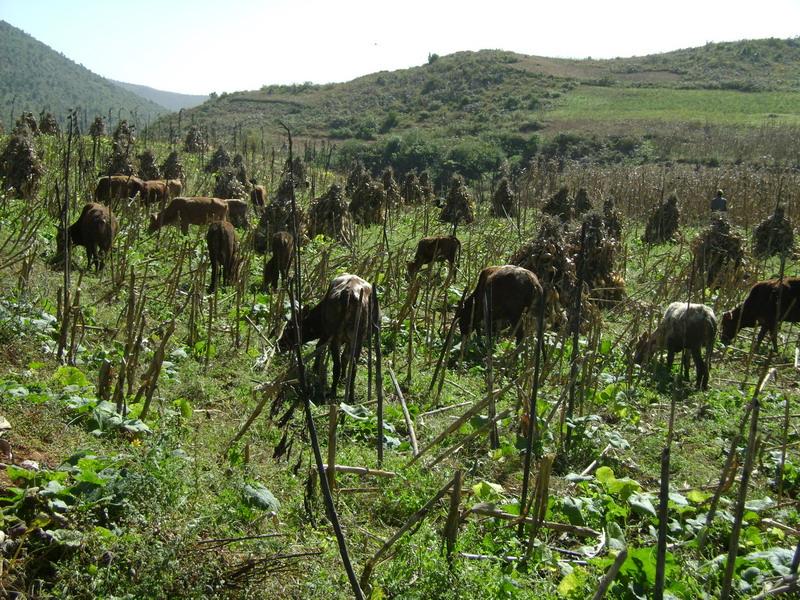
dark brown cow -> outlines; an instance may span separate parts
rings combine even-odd
[[[136,196],[137,193],[141,193],[143,181],[137,177],[125,175],[113,175],[99,178],[96,184],[94,198],[96,202],[110,202],[114,200],[125,199],[130,199]]]
[[[425,237],[418,242],[414,260],[407,263],[407,278],[410,282],[423,265],[431,263],[435,261],[447,261],[452,269],[456,262],[460,253],[461,243],[455,236],[435,236],[431,237]]]
[[[489,305],[488,315],[494,331],[499,332],[504,326],[510,326],[515,332],[517,344],[521,343],[525,333],[520,321],[525,311],[532,312],[536,301],[543,301],[542,288],[536,276],[529,270],[513,265],[487,267],[481,271],[476,288],[466,300],[458,313],[459,327],[463,338],[468,337],[473,330],[480,331],[484,322],[484,300],[488,297]]]
[[[800,322],[800,278],[786,276],[783,280],[775,279],[757,282],[750,290],[744,303],[723,314],[720,339],[726,345],[732,341],[741,328],[759,325],[761,328],[757,337],[757,345],[759,345],[768,332],[771,337],[773,350],[777,351],[777,332],[780,321]]]
[[[214,292],[219,284],[219,267],[222,266],[222,285],[228,286],[234,281],[238,274],[238,243],[234,227],[227,220],[211,223],[206,235],[206,240],[212,271],[209,292]]]
[[[179,197],[172,200],[165,209],[156,214],[151,214],[148,232],[152,233],[163,226],[178,223],[184,236],[188,233],[189,225],[203,225],[216,221],[227,220],[228,206],[225,201],[214,198],[200,197]]]
[[[349,398],[353,399],[353,394],[356,366],[369,325],[372,321],[370,317],[370,298],[372,294],[372,286],[356,275],[345,274],[333,279],[323,299],[309,311],[305,311],[301,316],[302,344],[318,339],[315,363],[315,369],[320,376],[324,390],[326,377],[322,369],[323,349],[329,345],[333,361],[332,395],[335,399],[337,389],[343,369],[347,369],[351,356],[357,362],[353,365],[352,376],[349,382]],[[297,340],[295,323],[290,321],[279,341],[279,349],[284,352],[297,345]]]
[[[87,255],[87,269],[91,269],[93,263],[98,271],[102,270],[105,256],[110,250],[118,228],[117,221],[108,207],[98,203],[88,203],[84,207],[77,221],[69,227],[69,237],[72,245],[77,245],[85,247]],[[64,248],[63,230],[58,230],[57,244],[59,253]]]
[[[285,231],[281,231],[274,234],[272,238],[272,256],[268,262],[264,265],[263,274],[263,288],[265,291],[268,285],[273,291],[277,289],[279,281],[279,276],[283,278],[284,284],[287,280],[289,275],[289,269],[293,255],[294,249],[294,239],[292,235]]]

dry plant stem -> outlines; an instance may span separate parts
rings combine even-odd
[[[460,469],[456,471],[450,496],[450,506],[444,532],[446,555],[449,563],[452,567],[452,554],[455,548],[460,520],[460,506],[461,490],[463,482],[463,471]]]
[[[738,553],[738,544],[741,530],[747,492],[747,488],[755,457],[756,440],[758,431],[758,420],[760,405],[758,398],[760,385],[754,393],[752,401],[751,422],[746,456],[735,511],[733,527],[730,536],[730,542],[724,577],[722,585],[721,600],[727,600],[730,596],[736,557]]]
[[[370,590],[369,580],[376,565],[380,562],[382,558],[400,537],[414,526],[418,522],[423,519],[428,512],[444,497],[455,483],[455,477],[439,490],[425,505],[412,515],[404,525],[394,533],[390,539],[386,541],[383,545],[365,564],[360,581],[362,589]]]
[[[143,420],[147,417],[151,404],[165,356],[166,346],[175,330],[176,326],[174,318],[167,327],[166,331],[157,351],[154,355],[149,368],[144,378],[144,382],[141,389],[137,394],[137,402],[143,389],[146,389],[145,401],[139,418]]]
[[[506,409],[491,419],[455,444],[449,447],[432,461],[427,467],[431,468],[438,464],[446,458],[458,451],[477,437],[493,427],[500,421],[511,415],[512,409]]]
[[[656,565],[656,574],[654,596],[655,600],[662,600],[664,591],[665,579],[665,570],[667,547],[668,519],[669,476],[671,445],[673,433],[675,414],[680,379],[677,375],[674,382],[666,445],[662,448],[661,461],[660,489],[658,516],[659,521],[658,530]]]
[[[628,552],[626,548],[619,552],[613,564],[612,565],[600,581],[598,588],[593,596],[592,600],[602,600],[626,559]]]
[[[570,421],[573,416],[575,400],[575,392],[577,384],[578,374],[580,363],[578,358],[579,354],[578,350],[580,330],[581,314],[581,304],[584,278],[583,267],[585,249],[586,229],[585,222],[581,227],[580,248],[576,263],[577,276],[575,306],[573,318],[572,345],[571,345],[569,390],[568,401],[565,418]],[[568,453],[570,449],[572,429],[567,427],[564,446],[566,452]]]
[[[301,352],[301,346],[298,342],[295,347],[295,355],[304,407],[306,424],[319,477],[327,514],[335,533],[341,558],[356,600],[363,600],[363,594],[349,558],[345,537],[340,525],[333,499],[324,470],[321,453],[311,409],[309,389],[307,385]],[[299,238],[298,231],[297,207],[292,179],[293,175],[291,168],[287,175],[290,179],[290,194],[292,209],[292,224],[295,247],[294,257],[295,279],[295,293],[290,295],[290,304],[292,312],[292,320],[296,328],[296,340],[302,340],[300,319],[298,317],[301,307],[301,279]],[[289,145],[289,164],[293,164],[292,142],[291,131],[285,124],[281,123],[287,134]]]
[[[413,455],[417,455],[419,451],[417,440],[412,420],[405,400],[393,370],[389,366],[388,370],[391,379],[400,402],[407,428],[408,428],[410,441],[412,448]]]
[[[259,416],[267,402],[277,393],[284,384],[288,377],[288,371],[271,383],[261,388],[262,392],[262,397],[258,404],[251,415],[232,439],[227,445],[223,452],[223,456],[226,455],[230,448],[243,437],[257,417]]]
[[[528,408],[528,429],[526,437],[526,446],[523,470],[523,483],[519,505],[522,509],[526,506],[532,456],[534,447],[538,446],[538,405],[537,401],[540,370],[540,359],[543,346],[544,321],[545,305],[544,296],[540,300],[539,311],[537,317],[537,340],[534,352],[534,363],[532,387]],[[522,536],[525,528],[520,524],[518,531],[518,536]],[[522,516],[527,516],[524,512]]]
[[[333,401],[329,406],[328,431],[328,440],[327,465],[335,465],[336,449],[336,442],[338,418],[338,405]],[[326,473],[328,478],[329,487],[333,491],[336,487],[335,469],[327,469]]]
[[[461,416],[457,419],[434,439],[421,449],[419,453],[411,458],[408,464],[409,466],[415,462],[423,455],[445,438],[451,433],[457,429],[480,411],[484,409],[488,402],[488,398],[483,398],[477,402]]]
[[[383,408],[384,404],[383,385],[382,362],[381,332],[380,309],[376,286],[373,284],[371,299],[371,321],[368,328],[373,331],[373,335],[375,354],[375,384],[377,403],[377,417],[378,425],[377,448],[377,463],[379,467],[382,466],[384,445],[383,434]]]
[[[337,472],[353,474],[364,476],[389,477],[394,477],[398,475],[396,472],[366,467],[361,467],[342,465],[335,465],[333,470]],[[327,471],[328,469],[328,465],[323,463],[323,468]]]
[[[516,522],[521,521],[527,524],[534,524],[535,519],[530,517],[523,517],[502,511],[489,504],[479,504],[469,509],[470,513]],[[581,537],[601,537],[601,532],[587,527],[575,526],[567,524],[542,521],[540,527],[561,533],[567,533]]]

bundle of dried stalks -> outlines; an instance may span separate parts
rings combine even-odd
[[[792,253],[794,244],[792,223],[785,215],[783,206],[777,205],[774,213],[762,221],[755,229],[753,235],[753,251],[756,256],[766,258],[777,255],[788,255]]]
[[[464,183],[463,178],[459,175],[453,175],[451,182],[450,190],[447,197],[446,203],[440,215],[440,221],[450,223],[455,225],[462,222],[468,224],[474,222],[474,203]]]
[[[213,173],[218,172],[227,167],[231,166],[232,160],[228,152],[224,148],[223,146],[219,146],[203,169],[207,173]]]
[[[205,136],[197,126],[192,125],[188,131],[184,143],[184,151],[191,153],[203,153],[208,147],[208,143]]]
[[[492,198],[492,215],[498,217],[513,217],[517,215],[516,196],[507,178],[503,177],[499,182],[496,190]]]
[[[60,128],[54,116],[49,112],[43,113],[40,115],[39,128],[39,133],[46,135],[60,135]]]
[[[742,236],[732,228],[726,216],[721,213],[717,213],[712,216],[711,223],[695,239],[692,244],[695,272],[705,275],[705,283],[710,287],[720,284],[723,280],[728,279],[741,269],[744,265],[744,241]]]
[[[394,177],[394,173],[392,167],[387,167],[382,174],[381,180],[388,204],[388,206],[393,207],[399,206],[402,202],[403,199],[401,195],[399,187]]]
[[[542,208],[542,212],[548,215],[555,216],[559,218],[563,223],[572,219],[572,208],[569,196],[569,191],[566,186],[562,186],[559,190],[548,199]]]
[[[680,214],[677,195],[673,193],[652,212],[647,223],[645,232],[642,239],[647,244],[654,245],[664,243],[671,240],[678,230]]]
[[[32,134],[24,135],[15,133],[9,139],[0,156],[0,177],[3,182],[3,190],[10,190],[12,194],[28,199],[32,199],[38,189],[40,180],[44,172],[44,168],[41,158],[37,152]]]
[[[340,185],[333,183],[326,193],[312,201],[309,210],[309,236],[313,238],[318,235],[323,235],[346,243],[349,239],[349,233],[351,225],[348,207],[343,195],[343,191]]]
[[[139,163],[139,174],[142,179],[147,180],[152,180],[161,179],[162,175],[156,163],[156,159],[153,151],[149,149],[146,149],[136,157]]]
[[[374,182],[370,180],[362,180],[361,184],[357,187],[351,197],[352,199],[349,205],[349,210],[355,223],[363,225],[378,224],[383,223],[386,197],[382,184],[378,182]]]
[[[183,182],[185,182],[185,175],[184,168],[177,151],[172,150],[161,166],[161,171],[165,179],[179,179]]]

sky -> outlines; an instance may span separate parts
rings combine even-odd
[[[268,84],[341,82],[382,70],[393,70],[424,64],[430,52],[442,55],[464,50],[499,49],[541,56],[573,58],[606,58],[637,56],[702,45],[706,43],[770,37],[787,38],[800,36],[800,0],[673,0],[669,2],[646,0],[481,0],[399,0],[391,3],[375,0],[0,0],[0,17],[95,73],[110,78],[175,92],[198,94],[256,89]]]

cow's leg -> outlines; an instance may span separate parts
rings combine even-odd
[[[209,294],[216,290],[218,275],[218,269],[219,269],[218,265],[217,260],[213,259],[211,261],[211,281],[208,290]]]
[[[325,395],[327,380],[324,362],[325,353],[329,342],[320,339],[317,344],[315,353],[314,370],[322,388],[323,396]],[[337,362],[334,358],[334,364]]]
[[[702,357],[702,352],[699,346],[692,348],[692,356],[696,366],[697,379],[696,380],[696,387],[704,390],[707,389],[709,375],[707,367]]]
[[[674,361],[675,352],[672,350],[668,349],[667,356],[667,370],[671,373],[673,367]]]
[[[352,371],[349,378],[348,382],[349,390],[349,397],[352,402],[354,398],[354,388],[356,376],[357,367],[361,352],[362,351],[363,339],[363,334],[356,343],[355,349],[353,354]]]
[[[684,349],[682,352],[682,360],[681,358],[682,366],[682,376],[684,380],[689,381],[689,361],[690,357],[689,356]]]

